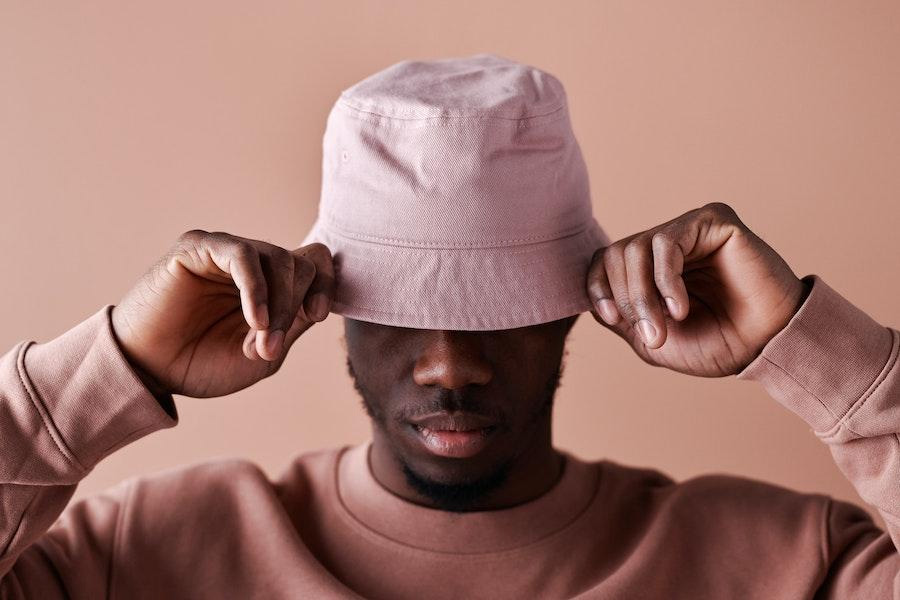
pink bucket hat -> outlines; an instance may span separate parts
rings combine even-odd
[[[586,168],[571,127],[564,88],[554,76],[532,67],[486,53],[469,57],[396,63],[343,91],[328,116],[323,143],[322,187],[318,218],[301,245],[319,241],[329,247],[334,258],[337,282],[332,311],[350,318],[400,327],[455,330],[490,330],[516,328],[552,321],[592,309],[585,288],[586,273],[594,250],[611,242],[593,216]]]

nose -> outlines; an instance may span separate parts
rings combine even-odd
[[[437,385],[447,389],[458,389],[470,384],[485,385],[490,381],[494,372],[484,357],[476,334],[472,332],[434,330],[428,332],[428,338],[421,354],[414,365],[413,379],[419,386]]]

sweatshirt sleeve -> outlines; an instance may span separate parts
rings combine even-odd
[[[802,278],[811,291],[791,320],[736,377],[761,383],[770,395],[809,424],[812,432],[827,446],[839,468],[866,502],[874,507],[884,519],[887,531],[882,531],[861,507],[830,498],[823,525],[823,580],[817,598],[900,598],[900,407],[900,331],[883,326],[827,285],[817,274]]]
[[[154,431],[176,425],[178,418],[171,396],[156,398],[141,382],[124,355],[112,332],[111,305],[107,305],[73,328],[47,343],[20,342],[0,358],[0,598],[70,596],[73,591],[69,579],[75,577],[79,591],[105,591],[120,491],[112,491],[71,507],[48,533],[74,493],[77,484],[100,460],[122,447]],[[71,559],[71,568],[59,563]]]

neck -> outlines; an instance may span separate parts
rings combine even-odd
[[[513,459],[503,483],[483,496],[468,503],[462,511],[478,511],[508,508],[533,500],[550,490],[561,477],[564,466],[564,457],[552,447],[549,418],[547,419],[524,451]],[[403,471],[403,462],[392,450],[386,437],[378,427],[374,426],[369,458],[369,467],[375,480],[383,487],[393,494],[411,502],[431,508],[442,508],[439,504],[412,487]]]

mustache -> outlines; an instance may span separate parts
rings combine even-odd
[[[502,423],[507,422],[507,414],[500,408],[486,402],[469,388],[446,389],[438,387],[425,397],[409,401],[396,411],[394,415],[395,419],[404,422],[410,419],[438,412],[464,412],[487,417]]]

